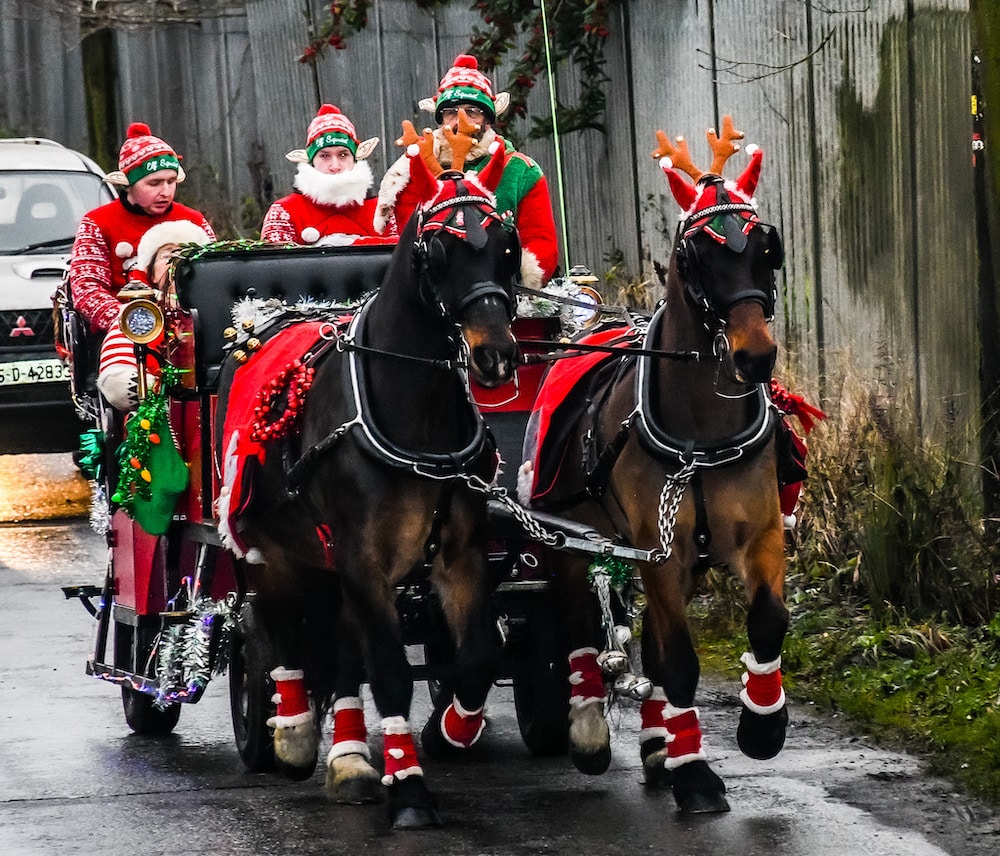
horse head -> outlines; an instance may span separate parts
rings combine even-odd
[[[768,381],[775,362],[777,349],[768,326],[774,315],[776,296],[775,273],[783,264],[783,250],[778,230],[759,220],[753,198],[763,156],[759,148],[751,147],[751,162],[736,183],[723,181],[721,173],[726,160],[740,148],[734,141],[741,138],[727,115],[721,138],[710,130],[708,136],[715,157],[710,172],[701,172],[692,164],[684,138],[678,138],[676,147],[659,131],[660,146],[653,154],[659,158],[676,200],[685,209],[675,239],[670,278],[676,291],[683,292],[685,303],[692,308],[713,339],[713,348],[739,383],[759,383]],[[686,183],[679,172],[687,173],[695,183]]]
[[[496,212],[494,190],[502,172],[503,146],[497,143],[490,161],[479,175],[454,169],[439,172],[436,177],[419,149],[411,155],[411,173],[423,184],[425,201],[419,206],[410,226],[413,233],[413,262],[423,300],[460,329],[469,354],[469,367],[476,380],[485,387],[495,387],[512,380],[520,354],[510,327],[515,307],[514,287],[520,274],[521,252],[517,231]]]

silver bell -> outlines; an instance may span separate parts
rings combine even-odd
[[[624,652],[616,649],[611,649],[600,652],[597,657],[597,662],[605,677],[615,677],[622,674],[628,669],[629,663],[629,658]]]
[[[616,695],[626,697],[636,701],[644,701],[652,695],[653,687],[652,682],[645,677],[626,672],[618,676],[614,682],[613,689]]]

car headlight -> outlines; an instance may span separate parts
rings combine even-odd
[[[158,305],[149,299],[134,299],[127,304],[120,317],[120,326],[125,336],[135,343],[140,344],[146,344],[159,337],[164,327],[164,316]]]

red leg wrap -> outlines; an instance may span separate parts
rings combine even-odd
[[[288,670],[280,668],[274,670],[271,675],[275,682],[277,709],[277,716],[294,716],[309,712],[309,703],[303,673],[298,670]]]
[[[766,663],[758,663],[752,652],[747,652],[740,658],[747,668],[741,679],[745,687],[740,694],[742,702],[749,710],[761,715],[767,715],[781,709],[785,703],[785,697],[782,685],[782,677],[780,669],[780,657]]]
[[[679,709],[667,706],[665,723],[668,733],[667,751],[668,757],[664,765],[670,770],[690,761],[705,758],[702,742],[702,736],[697,708]]]
[[[782,697],[782,675],[780,669],[769,674],[763,675],[758,675],[751,672],[747,673],[746,689],[749,699],[756,705],[763,707],[768,707],[777,703]]]
[[[662,690],[656,688],[652,697],[643,701],[640,708],[641,722],[640,743],[655,737],[667,738],[667,731],[664,716],[664,712],[667,702]]]
[[[441,725],[442,734],[449,743],[459,748],[469,748],[477,742],[485,726],[485,719],[482,707],[477,711],[470,712],[464,710],[456,699],[448,707],[442,716]]]
[[[422,775],[422,770],[419,764],[415,747],[408,723],[400,717],[392,717],[383,720],[384,742],[384,775],[382,781],[387,785],[392,783],[393,779],[404,779],[412,775]]]
[[[570,701],[571,705],[578,706],[605,700],[605,692],[602,673],[597,661],[598,652],[592,648],[583,648],[573,652],[569,655],[571,694]]]

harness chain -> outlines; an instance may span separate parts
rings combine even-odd
[[[484,494],[496,500],[506,507],[517,520],[528,535],[533,539],[541,542],[550,547],[558,547],[561,541],[559,536],[549,531],[532,516],[530,511],[511,498],[506,488],[489,484],[479,476],[472,474],[461,474],[471,490]]]
[[[661,547],[661,552],[654,555],[654,562],[660,563],[669,559],[672,553],[672,545],[677,514],[683,495],[695,472],[695,466],[693,461],[684,465],[681,470],[673,476],[667,475],[664,485],[661,491],[658,509],[658,528]]]

